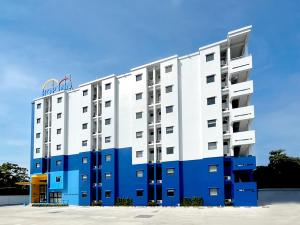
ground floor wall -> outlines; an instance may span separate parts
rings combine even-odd
[[[166,206],[174,206],[179,205],[184,198],[202,197],[204,201],[204,205],[211,206],[222,206],[226,204],[226,199],[230,198],[233,205],[256,205],[257,199],[256,185],[253,181],[249,182],[237,182],[233,179],[236,170],[253,171],[253,165],[249,168],[249,163],[241,164],[241,168],[235,168],[236,162],[230,158],[218,157],[195,160],[183,161],[175,161],[150,164],[144,164],[132,165],[132,149],[128,148],[114,149],[116,148],[92,152],[85,152],[75,155],[70,155],[56,156],[49,159],[32,159],[31,168],[31,174],[47,174],[47,202],[60,202],[72,205],[90,205],[94,202],[100,202],[106,206],[114,205],[117,198],[128,198],[133,200],[133,204],[139,206],[147,205],[151,202]],[[34,168],[37,161],[44,164],[39,168]],[[232,179],[224,179],[226,175]]]

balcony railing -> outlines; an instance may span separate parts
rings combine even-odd
[[[253,119],[254,117],[254,106],[247,106],[245,107],[244,107],[232,109],[231,114],[231,118],[232,122],[238,121],[245,120]]]
[[[251,80],[252,81],[248,81],[232,85],[230,89],[230,94],[231,98],[240,96],[245,95],[249,95],[253,93],[253,81]]]
[[[248,70],[252,69],[252,56],[250,55],[248,56],[243,56],[236,58],[232,59],[230,63],[230,72],[232,73],[236,73],[241,71]]]
[[[232,145],[234,146],[243,145],[254,144],[255,142],[255,131],[244,131],[242,132],[233,133],[232,136]]]

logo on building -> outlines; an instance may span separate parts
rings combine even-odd
[[[42,96],[44,96],[52,94],[59,91],[65,90],[65,91],[74,89],[73,88],[72,86],[72,82],[71,75],[67,76],[64,77],[64,78],[60,80],[54,79],[50,79],[45,82],[42,87]]]

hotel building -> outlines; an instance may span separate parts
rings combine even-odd
[[[255,141],[255,132],[251,127],[254,116],[254,106],[250,103],[253,92],[253,81],[249,79],[252,66],[252,57],[248,52],[248,43],[251,26],[228,32],[226,39],[200,48],[197,52],[183,56],[176,55],[133,68],[127,74],[107,76],[82,84],[77,89],[64,88],[69,81],[65,78],[62,83],[52,79],[44,85],[43,96],[34,100],[32,104],[31,171],[31,202],[65,203],[71,205],[91,205],[95,202],[100,202],[105,206],[114,205],[117,198],[131,198],[134,205],[143,206],[152,203],[164,206],[179,206],[183,198],[202,197],[205,205],[212,206],[232,205],[237,206],[257,206],[257,193],[256,184],[253,180],[253,171],[256,167],[256,160],[252,148]]]

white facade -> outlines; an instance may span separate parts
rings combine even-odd
[[[251,128],[251,124],[254,117],[254,108],[251,104],[251,96],[253,92],[253,82],[248,78],[252,67],[252,57],[248,55],[247,44],[251,27],[246,27],[235,31],[229,32],[225,40],[203,47],[193,54],[180,57],[174,56],[131,69],[129,73],[122,75],[113,75],[80,85],[76,90],[59,92],[35,100],[34,118],[41,120],[34,122],[34,153],[33,158],[38,158],[62,155],[71,155],[86,151],[99,151],[104,149],[132,147],[132,164],[142,164],[152,162],[159,162],[200,159],[214,157],[245,155],[251,154],[251,147],[255,142],[255,133]]]

